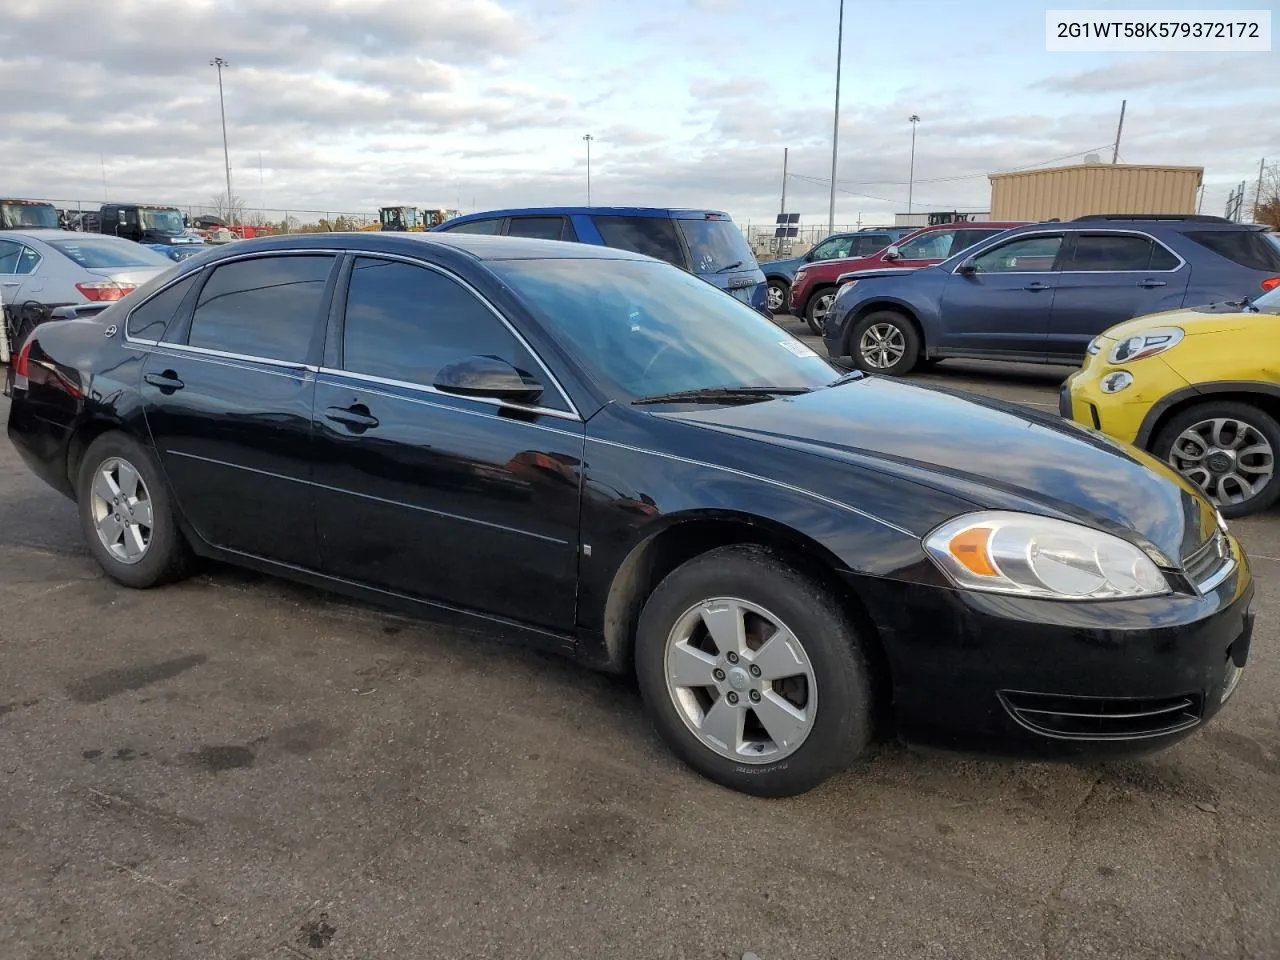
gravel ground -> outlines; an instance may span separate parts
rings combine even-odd
[[[1189,741],[1148,759],[1089,767],[1002,763],[880,747],[869,760],[804,798],[768,802],[735,795],[698,778],[671,759],[645,721],[632,685],[503,643],[501,637],[440,629],[261,576],[216,567],[175,587],[135,593],[105,580],[82,548],[72,506],[28,474],[7,441],[0,441],[0,883],[0,958],[576,957],[871,958],[1272,958],[1280,956],[1280,672],[1274,648],[1280,579],[1280,524],[1274,514],[1234,525],[1255,560],[1259,618],[1250,666],[1229,709]],[[922,377],[1051,408],[1063,370],[951,361]]]

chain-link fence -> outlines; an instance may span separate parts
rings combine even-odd
[[[229,211],[225,204],[213,203],[197,204],[148,201],[145,206],[179,210],[188,226],[194,226],[203,218],[212,218],[227,226],[249,226],[256,232],[286,233],[365,229],[380,225],[377,211],[358,212],[336,209],[276,208],[257,208],[239,204]],[[60,211],[60,221],[69,229],[87,229],[96,232],[95,219],[104,205],[132,203],[137,201],[29,198],[53,204]]]

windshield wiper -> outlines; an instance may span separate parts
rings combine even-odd
[[[630,402],[635,405],[669,403],[714,403],[755,402],[769,399],[776,396],[789,396],[807,393],[811,390],[806,387],[778,387],[745,386],[741,387],[714,387],[674,392],[638,398]]]
[[[718,269],[715,273],[720,274],[725,273],[739,268],[743,266],[743,261],[738,261]]]

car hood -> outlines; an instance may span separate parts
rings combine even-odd
[[[1261,322],[1280,323],[1280,319],[1270,314],[1247,312],[1240,311],[1238,302],[1220,302],[1201,306],[1173,310],[1141,316],[1109,328],[1100,336],[1107,340],[1119,340],[1160,327],[1179,327],[1188,336],[1221,333],[1249,327]]]
[[[895,276],[917,272],[921,268],[905,267],[884,267],[873,269],[857,270],[841,273],[838,279],[841,283],[851,280],[859,280],[890,276]]]
[[[1142,452],[1052,416],[993,399],[872,376],[840,386],[762,403],[700,409],[666,415],[724,433],[734,434],[878,473],[891,486],[896,477],[906,498],[913,483],[949,493],[959,502],[956,513],[971,509],[1021,510],[1075,521],[1120,535],[1144,548],[1162,565],[1174,565],[1211,536],[1218,521],[1212,507],[1169,468]],[[840,472],[810,468],[803,483],[816,494],[849,503]],[[921,517],[904,504],[905,525],[921,536],[946,517]]]

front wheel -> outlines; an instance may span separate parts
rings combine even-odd
[[[908,373],[916,366],[920,353],[920,338],[913,323],[903,315],[892,310],[879,310],[868,314],[853,327],[850,346],[855,364],[863,371],[898,376]]]
[[[812,333],[818,336],[822,336],[825,322],[835,300],[836,291],[829,288],[818,292],[811,296],[805,311],[805,318]]]
[[[767,286],[767,306],[770,314],[787,313],[787,302],[789,291],[789,285],[784,280],[770,279]]]
[[[1280,497],[1280,484],[1275,475],[1276,455],[1280,448],[1280,422],[1259,407],[1237,401],[1213,401],[1194,405],[1180,412],[1161,428],[1152,446],[1152,452],[1165,461],[1203,492],[1226,518],[1240,517],[1267,509]]]
[[[758,796],[789,796],[805,792],[846,767],[864,751],[871,732],[871,687],[868,667],[851,621],[827,591],[764,548],[747,544],[715,549],[680,566],[663,580],[646,602],[638,626],[635,657],[638,682],[650,717],[671,749],[692,768],[724,786]]]

